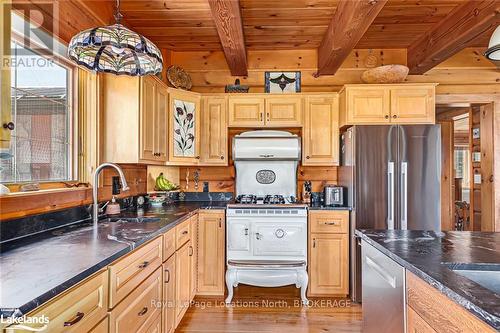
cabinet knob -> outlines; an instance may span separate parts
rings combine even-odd
[[[222,160],[224,160],[224,156],[221,155],[220,158]]]
[[[389,115],[385,115],[385,119],[389,119]]]
[[[12,131],[13,129],[14,131],[15,126],[13,122],[7,122],[9,123],[4,123],[3,126],[4,129],[7,129]]]
[[[310,159],[310,156],[306,156],[306,159]]]
[[[393,118],[397,118],[397,115],[393,115]]]
[[[199,159],[200,159],[200,156],[197,156],[194,158]]]

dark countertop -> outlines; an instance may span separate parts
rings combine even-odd
[[[65,227],[14,242],[12,245],[3,246],[0,255],[0,315],[9,316],[22,316],[52,298],[93,274],[147,241],[152,239],[177,225],[188,218],[198,209],[225,209],[227,202],[180,202],[169,206],[157,207],[149,207],[132,211],[123,211],[118,217],[153,217],[158,219],[153,221],[143,222],[100,222],[96,232],[93,228],[91,222],[85,222]]]
[[[425,281],[458,304],[462,306],[477,317],[497,330],[500,330],[500,295],[452,271],[450,267],[466,266],[465,264],[500,264],[500,233],[452,231],[439,233],[422,231],[394,230],[357,230],[355,234]]]
[[[308,208],[310,210],[346,210],[351,211],[351,209],[350,207],[340,206],[331,206],[313,205],[309,205]]]

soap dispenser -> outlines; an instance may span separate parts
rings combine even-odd
[[[111,202],[107,205],[105,213],[108,215],[114,215],[119,214],[121,210],[120,207],[119,203],[116,202],[116,197],[114,196],[120,193],[120,182],[119,177],[115,176],[113,177],[112,178],[112,198]]]

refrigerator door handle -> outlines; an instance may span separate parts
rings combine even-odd
[[[401,165],[401,221],[401,230],[407,230],[408,222],[407,224],[408,206],[408,163],[406,162],[402,162]]]
[[[388,180],[387,178],[388,184],[388,210],[387,227],[390,231],[394,229],[394,175],[395,170],[394,169],[394,162],[389,162],[388,165]]]

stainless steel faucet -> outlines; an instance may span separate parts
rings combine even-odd
[[[111,163],[104,163],[99,165],[94,172],[93,192],[93,211],[92,215],[94,227],[97,227],[98,217],[99,212],[98,193],[98,178],[100,171],[106,167],[112,167],[116,169],[119,175],[121,183],[121,187],[122,191],[126,191],[130,189],[129,188],[126,179],[122,170],[117,164]]]

